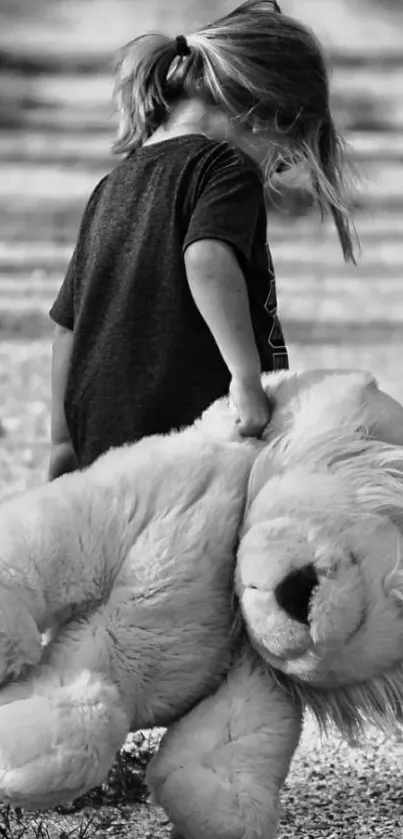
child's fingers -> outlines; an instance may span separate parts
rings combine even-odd
[[[244,421],[240,416],[236,421],[237,429],[241,436],[247,437],[251,436],[256,437],[260,437],[267,425],[269,420],[266,419],[262,421],[261,419],[258,420],[250,418]]]

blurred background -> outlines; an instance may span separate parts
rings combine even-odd
[[[174,34],[188,31],[236,5],[232,0],[0,0],[0,495],[44,479],[49,437],[51,327],[47,312],[59,286],[72,251],[83,208],[96,182],[117,161],[109,154],[116,126],[111,105],[113,53],[120,45],[146,29],[158,29]],[[370,368],[389,391],[403,400],[403,0],[282,0],[282,9],[310,24],[324,44],[330,62],[333,109],[338,126],[345,134],[361,180],[356,202],[356,225],[362,248],[357,267],[345,266],[331,222],[322,224],[302,191],[294,189],[284,195],[281,210],[269,206],[269,239],[276,267],[281,317],[286,330],[292,367],[334,366]]]

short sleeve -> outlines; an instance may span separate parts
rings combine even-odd
[[[255,237],[258,218],[264,204],[263,188],[258,168],[254,164],[224,142],[218,146],[201,178],[196,194],[193,209],[183,245],[183,252],[192,243],[201,239],[218,239],[230,244],[246,259],[250,258],[253,242]]]
[[[77,243],[67,270],[66,274],[56,298],[49,312],[50,318],[59,325],[68,329],[74,330],[75,312],[75,299],[77,288],[77,284],[80,279],[80,261],[85,250],[89,231],[102,189],[107,180],[108,176],[104,176],[94,189],[86,206],[81,223]]]
[[[76,250],[73,255],[63,282],[55,300],[49,312],[51,319],[57,324],[67,329],[73,330],[74,326],[74,280],[75,274]]]

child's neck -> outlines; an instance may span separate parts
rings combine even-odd
[[[201,101],[196,99],[189,99],[180,103],[174,108],[166,122],[158,127],[152,135],[145,141],[144,145],[148,145],[170,139],[174,137],[192,134],[198,134],[206,136],[212,139],[225,139],[226,134],[224,126],[224,116],[210,108]]]
[[[218,141],[226,141],[244,151],[259,165],[262,157],[262,150],[267,152],[267,139],[263,141],[256,138],[246,131],[235,130],[229,118],[218,108],[210,107],[198,99],[188,99],[181,102],[173,109],[165,123],[159,126],[151,136],[145,141],[144,145],[148,145],[171,139],[175,137],[195,134],[199,134]]]

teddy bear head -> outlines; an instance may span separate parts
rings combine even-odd
[[[364,440],[357,434],[345,435],[336,433],[319,438],[306,457],[283,471],[280,467],[281,458],[275,444],[260,455],[251,477],[248,510],[239,546],[236,585],[243,615],[252,644],[272,666],[290,678],[300,692],[314,697],[320,705],[321,690],[329,711],[333,703],[336,717],[349,716],[348,707],[354,708],[354,714],[364,713],[367,718],[398,718],[403,708],[403,450],[372,440]]]

